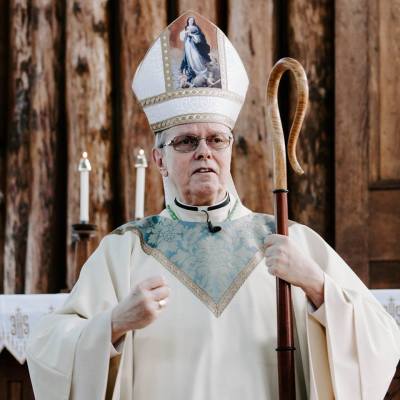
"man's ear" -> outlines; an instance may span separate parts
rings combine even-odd
[[[164,177],[168,176],[168,172],[166,168],[163,155],[163,151],[162,150],[157,148],[153,148],[152,150],[152,154],[153,160],[154,161],[162,176]]]

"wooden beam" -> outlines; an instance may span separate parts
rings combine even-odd
[[[140,148],[144,149],[149,162],[149,166],[146,171],[145,206],[145,216],[160,212],[163,207],[164,199],[161,178],[159,172],[151,160],[151,152],[154,142],[154,135],[151,130],[144,113],[136,100],[131,88],[134,73],[139,63],[154,40],[167,25],[166,0],[147,1],[143,0],[124,0],[120,2],[118,29],[119,28],[120,51],[118,62],[119,79],[118,84],[119,112],[118,145],[119,151],[120,191],[122,195],[121,203],[123,219],[125,222],[134,218],[136,175],[135,158]]]
[[[15,0],[10,2],[10,65],[9,78],[10,123],[8,131],[8,138],[6,192],[6,225],[4,259],[5,274],[4,287],[5,293],[39,293],[49,291],[56,277],[52,272],[56,267],[55,258],[55,234],[56,224],[55,217],[56,155],[56,143],[59,113],[58,111],[60,58],[61,26],[58,20],[60,13],[60,6],[48,0],[36,0],[29,2]]]
[[[31,21],[28,17],[30,11],[27,0],[11,0],[10,5],[10,65],[9,88],[9,119],[7,161],[6,194],[6,221],[5,232],[4,265],[5,274],[4,281],[4,294],[24,293],[24,274],[26,255],[29,213],[31,201],[31,178],[30,129],[29,125],[31,81],[30,70],[32,51],[30,36]]]
[[[335,109],[336,117],[335,124],[336,184],[335,209],[336,249],[344,258],[363,281],[368,285],[368,154],[367,150],[368,146],[368,27],[368,0],[355,0],[350,2],[345,0],[336,0],[335,5]]]
[[[288,181],[291,218],[311,227],[319,233],[333,245],[334,237],[334,216],[332,212],[334,205],[334,118],[333,110],[334,94],[334,17],[334,1],[314,2],[303,0],[288,0],[285,25],[286,29],[287,55],[296,59],[302,64],[306,71],[309,87],[309,99],[308,110],[297,147],[297,153],[300,164],[306,173],[302,176],[296,175],[290,167],[288,170]],[[289,111],[286,115],[293,116],[297,100],[296,86],[291,85]],[[287,126],[291,126],[291,118],[289,118]]]
[[[208,19],[214,23],[216,23],[217,19],[217,0],[206,0],[201,2],[194,0],[178,0],[178,13],[179,15],[189,10],[197,12]]]
[[[31,9],[32,23],[30,38],[32,46],[31,64],[30,68],[32,80],[31,84],[29,125],[30,135],[30,152],[31,156],[30,169],[31,180],[30,208],[28,222],[25,274],[25,293],[44,293],[55,289],[55,283],[57,272],[55,253],[56,222],[55,218],[56,200],[56,176],[57,138],[59,118],[59,86],[61,65],[60,60],[61,33],[60,8],[60,3],[47,0],[33,0]]]
[[[112,209],[113,193],[111,189],[112,181],[111,173],[112,169],[112,125],[111,80],[109,30],[110,31],[107,1],[103,0],[92,2],[80,0],[66,2],[67,21],[66,26],[67,47],[66,52],[66,99],[68,134],[68,198],[67,223],[68,275],[67,279],[69,288],[73,283],[73,253],[71,243],[71,224],[79,222],[79,175],[77,168],[82,152],[87,151],[92,167],[90,175],[90,222],[98,226],[98,237],[93,242],[93,247],[97,246],[99,240],[113,228],[112,215]]]
[[[4,260],[5,230],[5,223],[6,211],[5,207],[6,195],[6,160],[7,138],[7,121],[8,117],[7,113],[8,95],[8,56],[9,40],[8,36],[9,26],[9,15],[8,2],[4,1],[0,3],[0,59],[4,61],[0,63],[0,293],[3,293],[4,287]]]
[[[249,0],[251,1],[237,0],[229,2],[228,29],[228,36],[244,62],[250,82],[245,104],[240,114],[234,130],[235,141],[232,163],[232,171],[236,187],[243,202],[246,206],[255,211],[273,213],[272,180],[272,153],[268,140],[265,121],[266,111],[265,93],[268,77],[276,57],[274,11],[272,0],[263,1]]]

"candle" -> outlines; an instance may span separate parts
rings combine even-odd
[[[145,170],[147,167],[147,160],[143,149],[140,149],[136,159],[135,168],[136,166],[136,181],[135,204],[135,219],[140,219],[144,217],[144,206],[145,184]]]
[[[80,173],[80,223],[89,223],[89,173],[91,170],[91,166],[89,161],[87,158],[87,152],[83,152],[82,157],[80,160],[78,169]]]

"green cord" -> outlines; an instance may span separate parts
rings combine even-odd
[[[179,218],[169,205],[167,205],[167,209],[170,215],[173,220],[180,220]]]

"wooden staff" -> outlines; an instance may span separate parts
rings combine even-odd
[[[267,87],[267,124],[268,132],[272,135],[273,151],[274,187],[274,208],[276,233],[288,236],[288,218],[286,161],[285,140],[278,105],[278,87],[283,73],[287,70],[291,70],[295,77],[298,97],[294,120],[290,132],[288,142],[288,156],[290,164],[296,173],[300,174],[304,173],[296,158],[295,148],[305,114],[308,98],[308,86],[305,71],[299,62],[290,58],[283,58],[274,65],[270,75]],[[277,328],[278,344],[277,348],[279,391],[279,400],[292,400],[296,398],[295,387],[295,376],[293,327],[292,323],[293,317],[290,284],[283,280],[277,278]]]

